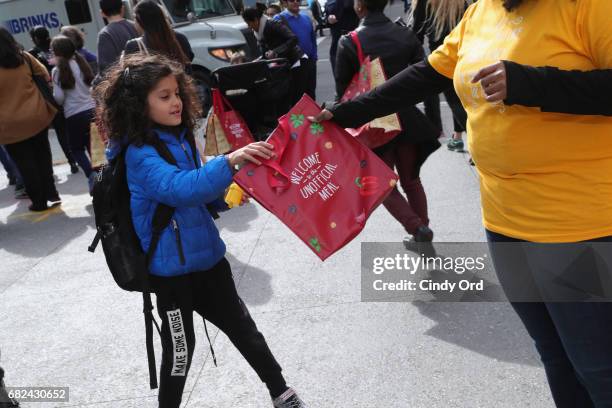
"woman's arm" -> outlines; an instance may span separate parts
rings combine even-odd
[[[378,117],[383,117],[414,105],[424,100],[427,96],[437,94],[453,85],[452,80],[440,74],[431,66],[426,59],[405,69],[375,89],[352,100],[336,105],[329,109],[335,121],[342,127],[356,128]]]
[[[508,105],[520,105],[538,107],[544,112],[553,112],[588,115],[603,115],[612,116],[612,69],[587,71],[561,70],[555,67],[534,67],[523,65],[508,61],[504,61],[507,77],[507,96],[504,102]]]
[[[535,67],[524,65],[509,61],[502,61],[479,70],[472,82],[480,82],[488,102],[495,103],[502,101],[507,105],[521,105],[531,107],[537,107],[544,112],[551,112],[586,115],[605,115],[612,116],[612,69],[584,71],[571,70],[561,70],[555,67]]]

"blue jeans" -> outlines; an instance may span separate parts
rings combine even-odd
[[[10,180],[15,180],[16,185],[23,185],[22,178],[16,166],[3,145],[0,145],[0,161],[5,169],[7,175]]]
[[[533,340],[543,363],[553,398],[558,408],[612,408],[612,302],[575,302],[559,303],[545,302],[541,303],[511,302],[512,306],[522,321]],[[520,273],[520,262],[514,257],[511,267],[504,267],[506,263],[497,258],[494,246],[490,246],[496,271],[503,285],[505,275]],[[505,242],[524,242],[503,235],[487,231],[488,243]],[[612,237],[606,237],[595,241],[612,242]],[[523,270],[529,270],[530,266],[525,262]]]

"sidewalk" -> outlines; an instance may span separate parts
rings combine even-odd
[[[552,408],[543,370],[528,336],[508,304],[360,303],[360,242],[401,240],[405,234],[382,206],[373,214],[363,233],[324,264],[279,221],[255,203],[224,214],[217,224],[225,241],[239,291],[281,365],[288,381],[313,408],[352,407],[356,408],[515,407]],[[42,214],[29,214],[26,201],[15,202],[3,172],[0,176],[0,343],[8,386],[69,386],[69,404],[22,404],[26,407],[156,407],[156,392],[149,389],[140,296],[118,290],[107,270],[101,249],[92,255],[86,250],[94,235],[92,212],[84,174],[70,175],[67,164],[55,166],[63,206]],[[265,387],[224,335],[215,330],[210,331],[219,364],[216,369],[212,363],[201,320],[195,319],[198,343],[186,388],[183,406],[197,408],[259,408],[271,406]],[[465,155],[450,152],[443,146],[424,166],[421,176],[429,198],[431,223],[438,241],[482,241],[484,236],[481,222],[477,178]]]

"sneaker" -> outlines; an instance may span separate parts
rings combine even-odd
[[[23,185],[16,185],[14,195],[15,199],[28,199],[29,197]]]
[[[75,174],[78,173],[79,169],[76,163],[72,162],[74,163],[70,163],[70,168],[71,174]]]
[[[433,232],[428,226],[423,225],[419,227],[414,235],[414,240],[417,242],[432,242],[434,233]]]
[[[403,243],[406,250],[424,255],[430,257],[436,256],[436,251],[432,244],[434,232],[427,226],[421,226],[412,237],[408,237],[404,238]]]
[[[462,139],[454,139],[454,138],[448,141],[447,148],[452,151],[462,152],[464,149],[464,144]]]
[[[289,388],[280,396],[273,401],[273,408],[307,408],[307,405],[300,399],[295,391],[291,388]]]
[[[58,193],[53,194],[55,195],[51,195],[47,197],[47,201],[53,203],[51,204],[56,204],[61,202],[61,198]]]

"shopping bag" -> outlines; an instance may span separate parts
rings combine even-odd
[[[105,129],[103,124],[101,120],[96,120],[90,124],[90,151],[91,163],[93,170],[101,167],[107,163],[106,154],[105,154],[107,138]]]
[[[261,166],[246,164],[234,177],[235,182],[253,198],[276,216],[296,234],[323,261],[352,240],[363,228],[372,211],[384,200],[397,183],[397,175],[369,149],[333,122],[311,123],[305,118],[319,113],[322,109],[309,97],[305,95],[285,116],[279,119],[279,125],[267,140],[274,146],[275,158],[263,161]]]
[[[371,90],[382,84],[386,81],[386,76],[380,59],[378,58],[371,60],[369,56],[364,56],[362,48],[356,32],[354,30],[350,35],[357,48],[358,57],[360,62],[360,70],[355,75],[350,83],[340,101],[345,102]],[[376,148],[389,142],[402,131],[401,123],[397,114],[392,114],[381,118],[378,118],[364,125],[357,129],[348,129],[346,130],[367,146],[371,148]]]
[[[238,112],[233,109],[225,97],[224,98],[220,90],[215,88],[212,92],[213,105],[212,110],[208,117],[206,131],[206,138],[205,155],[216,155],[225,153],[236,150],[254,142],[253,137],[245,122]]]

